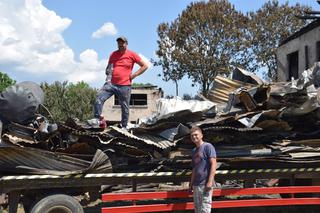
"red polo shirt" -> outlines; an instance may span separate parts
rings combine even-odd
[[[127,49],[124,53],[120,53],[120,51],[115,51],[110,55],[108,64],[113,64],[112,80],[111,78],[111,80],[112,84],[121,85],[131,85],[130,75],[131,75],[134,64],[139,62],[141,61],[141,57],[139,55],[132,51]]]

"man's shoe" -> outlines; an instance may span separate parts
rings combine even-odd
[[[99,128],[97,127],[104,129],[107,127],[107,124],[105,119],[101,116],[99,117],[101,118],[95,118],[88,120],[87,119],[87,123],[91,126],[95,128]]]
[[[87,123],[91,126],[99,126],[99,122],[100,122],[98,118],[92,118],[94,119],[87,120]]]
[[[108,126],[107,125],[106,121],[103,116],[100,116],[99,121],[99,127],[103,129],[104,129]]]

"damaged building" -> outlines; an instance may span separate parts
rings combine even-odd
[[[146,84],[148,85],[133,86],[132,88],[129,108],[130,112],[129,122],[135,123],[139,118],[143,117],[147,117],[156,112],[156,100],[163,97],[163,92],[161,88],[157,88],[157,86]],[[113,96],[105,102],[102,113],[108,118],[108,122],[112,122],[113,123],[121,121],[121,107],[118,98]]]
[[[286,39],[282,41],[277,50],[277,81],[288,81],[292,79],[298,79],[301,75],[304,70],[308,69],[316,62],[320,61],[320,17],[312,22],[295,33],[291,35]]]

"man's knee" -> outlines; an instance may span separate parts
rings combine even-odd
[[[101,97],[97,96],[95,102],[96,105],[99,105],[104,103],[103,99]]]
[[[129,107],[125,105],[123,105],[122,108],[123,113],[128,114],[129,114]]]

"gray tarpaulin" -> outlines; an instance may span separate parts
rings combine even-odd
[[[20,123],[25,123],[32,119],[40,104],[42,104],[44,100],[44,94],[42,90],[38,84],[31,82],[25,81],[27,82],[22,82],[9,87],[4,91],[0,95],[0,117],[1,117],[9,121]]]

